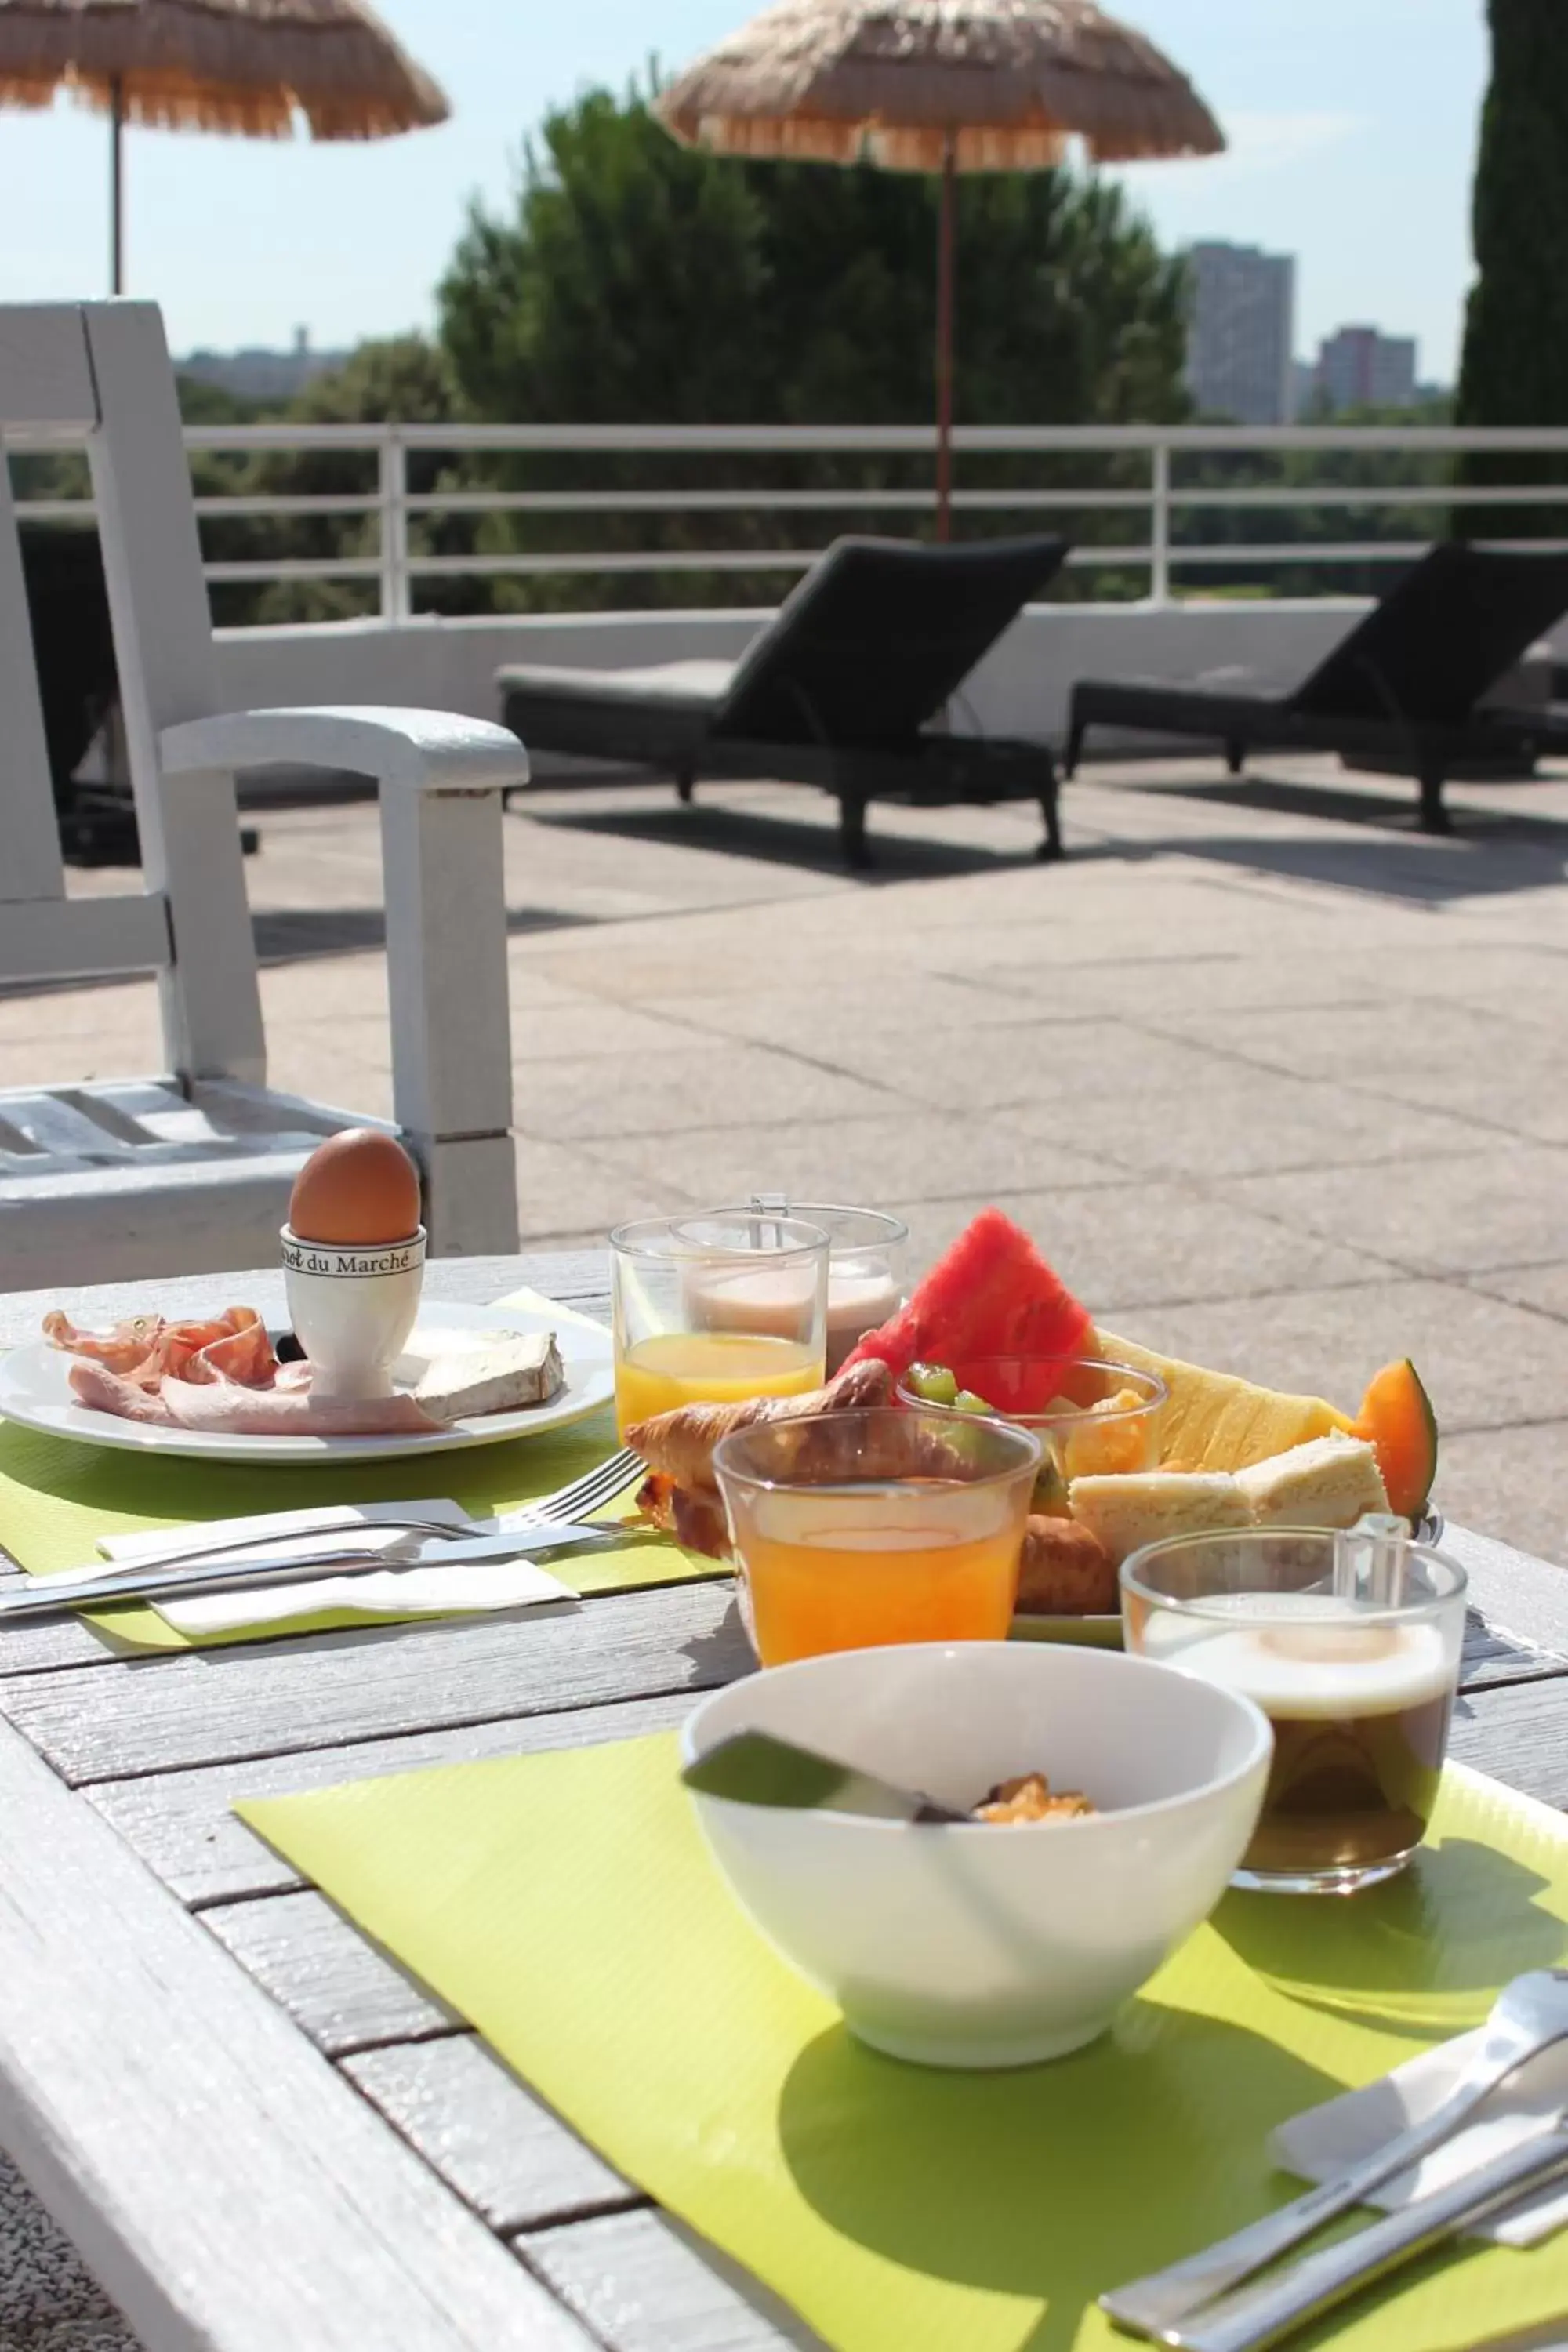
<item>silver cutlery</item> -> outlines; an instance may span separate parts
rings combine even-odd
[[[1187,2352],[1258,2352],[1285,2337],[1363,2286],[1514,2202],[1524,2190],[1568,2176],[1568,2112],[1559,2112],[1548,2127],[1445,2187],[1387,2215],[1353,2235],[1297,2261],[1278,2279],[1253,2285],[1160,2332],[1158,2341]]]
[[[24,1588],[0,1592],[0,1622],[58,1616],[78,1609],[199,1594],[212,1594],[308,1582],[325,1575],[361,1574],[420,1566],[464,1565],[662,1539],[653,1531],[603,1525],[555,1521],[517,1530],[446,1540],[453,1531],[443,1528],[440,1549],[427,1554],[422,1540],[371,1550],[361,1548],[328,1551],[273,1553],[224,1566],[203,1559],[150,1565],[139,1563],[87,1576],[58,1576],[35,1579]]]
[[[1321,2226],[1351,2209],[1446,2140],[1506,2078],[1538,2053],[1568,2037],[1568,1971],[1537,1970],[1520,1976],[1502,1990],[1487,2021],[1483,2039],[1453,2089],[1432,2113],[1330,2179],[1198,2253],[1100,2295],[1100,2306],[1124,2329],[1161,2341],[1184,2344],[1190,2339],[1171,2332],[1177,2323],[1231,2292],[1263,2266],[1291,2251]]]
[[[474,1538],[474,1524],[381,1513],[374,1519],[358,1518],[346,1507],[341,1519],[295,1530],[253,1526],[249,1533],[212,1543],[192,1527],[155,1551],[143,1552],[119,1569],[121,1575],[182,1563],[218,1561],[232,1555],[259,1551],[263,1546],[298,1543],[301,1548],[341,1535],[358,1534],[363,1538],[360,1550],[369,1565],[385,1558],[385,1546],[375,1541],[379,1537],[405,1535],[447,1543]],[[560,1490],[499,1516],[496,1531],[510,1535],[563,1520],[579,1520],[615,1500],[646,1472],[646,1465],[626,1447]],[[83,1576],[99,1572],[84,1569]]]
[[[531,1526],[539,1518],[582,1518],[615,1501],[647,1475],[647,1464],[630,1448],[621,1447],[595,1468],[556,1492],[504,1514],[504,1525],[510,1529]]]

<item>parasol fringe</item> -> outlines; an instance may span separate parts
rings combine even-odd
[[[1226,143],[1216,121],[1190,83],[1152,42],[1084,0],[780,0],[679,78],[655,102],[660,120],[682,142],[749,155],[844,163],[867,153],[890,169],[940,170],[950,133],[961,171],[1033,170],[1061,161],[1069,134],[1079,136],[1094,160],[1115,161],[1218,152]]]
[[[289,137],[300,114],[316,139],[374,139],[443,121],[450,111],[443,93],[361,0],[0,0],[0,103],[34,108],[47,106],[62,89],[79,102],[107,112],[118,82],[126,121],[147,127],[225,131],[264,137]]]

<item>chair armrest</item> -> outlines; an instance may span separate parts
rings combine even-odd
[[[503,790],[527,783],[529,776],[528,754],[515,735],[497,725],[450,713],[389,708],[328,707],[252,710],[188,721],[163,730],[159,751],[166,774],[244,771],[264,766],[285,765],[339,770],[426,793]]]
[[[528,781],[528,756],[516,736],[498,726],[452,714],[397,709],[267,709],[185,722],[163,730],[159,746],[164,776],[196,779],[182,788],[200,795],[202,777],[277,764],[339,770],[375,779],[379,789],[395,1116],[425,1171],[426,1220],[437,1254],[508,1253],[517,1238],[501,793]]]

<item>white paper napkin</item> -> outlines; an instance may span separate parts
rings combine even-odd
[[[1447,2095],[1484,2034],[1480,2028],[1419,2054],[1372,2084],[1305,2111],[1275,2131],[1270,2151],[1283,2168],[1310,2181],[1321,2183],[1426,2116]],[[1568,2045],[1556,2045],[1528,2063],[1480,2105],[1468,2125],[1415,2168],[1391,2179],[1368,2200],[1385,2210],[1397,2210],[1519,2144],[1568,2102]],[[1568,2223],[1568,2188],[1560,2182],[1525,2195],[1490,2221],[1466,2233],[1518,2248],[1535,2244]]]
[[[370,1617],[412,1618],[490,1612],[576,1601],[574,1591],[528,1559],[444,1565],[437,1558],[429,1563],[345,1576],[329,1574],[304,1583],[172,1600],[154,1605],[166,1622],[188,1637],[261,1627],[274,1630],[331,1612]],[[252,1536],[254,1542],[226,1556],[235,1562],[279,1549],[286,1539],[312,1538],[325,1549],[363,1548],[370,1552],[405,1538],[407,1532],[393,1523],[414,1517],[478,1532],[482,1526],[449,1497],[257,1515],[205,1524],[181,1538],[163,1530],[102,1539],[97,1549],[108,1559],[128,1565],[172,1553],[178,1543],[193,1553]]]
[[[328,1612],[344,1612],[373,1619],[416,1619],[578,1603],[575,1592],[533,1562],[521,1559],[457,1565],[430,1565],[363,1572],[251,1592],[208,1595],[160,1604],[160,1613],[187,1636],[265,1628],[271,1631]]]

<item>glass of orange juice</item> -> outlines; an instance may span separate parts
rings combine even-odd
[[[806,1417],[732,1433],[715,1449],[715,1470],[727,1509],[753,1643],[764,1667],[830,1651],[897,1643],[1006,1638],[1014,1611],[1023,1539],[1041,1446],[1032,1433],[997,1421],[975,1419],[960,1427],[952,1416],[897,1408],[873,1408]]]
[[[612,1233],[614,1350],[617,1419],[620,1435],[643,1419],[693,1402],[733,1402],[759,1396],[801,1394],[821,1386],[825,1376],[829,1241],[826,1232],[805,1220],[769,1212],[723,1211],[626,1223]]]

